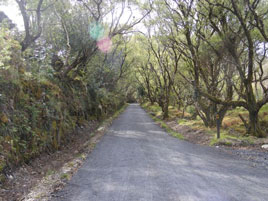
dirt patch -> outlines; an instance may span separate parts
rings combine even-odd
[[[193,129],[188,126],[183,125],[179,125],[176,121],[176,120],[172,121],[169,121],[165,122],[171,129],[178,133],[182,134],[184,138],[184,139],[188,141],[196,144],[209,145],[210,142],[213,137],[211,134],[209,134],[202,130],[197,130]]]

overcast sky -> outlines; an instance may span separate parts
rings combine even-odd
[[[0,5],[0,11],[3,11],[12,21],[12,22],[16,24],[19,30],[24,30],[24,26],[22,17],[19,10],[18,6],[14,0],[11,1],[7,1],[9,2],[5,4],[7,5]],[[129,10],[126,8],[124,11],[124,13],[120,21],[120,23],[125,23],[128,18],[130,14]],[[133,15],[134,17],[135,15],[135,19],[140,18],[141,16],[140,12],[134,7],[132,7]],[[134,27],[136,27],[136,31],[138,28],[140,31],[144,29],[144,25],[140,24]],[[126,4],[128,4],[127,2],[126,0]],[[120,10],[119,8],[119,12],[120,14]]]
[[[0,5],[0,11],[2,11],[11,19],[13,23],[17,24],[17,27],[20,29],[18,30],[23,30],[23,20],[19,11],[17,4],[16,5],[15,1],[9,1],[8,5]]]

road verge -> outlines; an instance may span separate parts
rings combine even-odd
[[[82,128],[78,129],[76,135],[69,144],[57,152],[43,155],[32,161],[31,164],[25,164],[13,173],[7,185],[0,188],[0,201],[8,200],[41,201],[46,201],[50,199],[53,193],[63,188],[68,180],[72,179],[71,178],[83,163],[87,157],[93,150],[114,120],[127,108],[127,103],[110,117],[100,122],[94,124],[98,124],[93,126],[91,121]]]

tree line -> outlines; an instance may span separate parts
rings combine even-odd
[[[265,137],[266,135],[260,125],[258,114],[260,110],[268,101],[267,71],[268,13],[268,5],[266,1],[262,0],[184,0],[178,1],[172,0],[154,1],[153,12],[147,17],[145,22],[147,30],[145,33],[136,35],[136,40],[143,45],[143,56],[139,57],[140,62],[137,64],[136,77],[139,84],[139,93],[143,101],[147,100],[152,103],[158,103],[163,112],[163,118],[168,118],[168,106],[172,104],[177,105],[179,109],[185,110],[187,106],[194,106],[194,116],[198,115],[207,127],[215,127],[217,119],[221,123],[227,111],[241,106],[248,111],[249,118],[247,119],[240,115],[241,120],[243,121],[248,133],[260,137]]]

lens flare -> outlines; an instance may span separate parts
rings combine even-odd
[[[104,34],[104,30],[103,26],[98,23],[91,23],[89,26],[89,33],[92,39],[97,40],[101,39],[102,37],[103,39]]]
[[[105,38],[100,39],[102,40],[97,41],[97,45],[100,51],[105,52],[103,53],[107,53],[111,50],[112,46],[112,41],[109,37],[105,37]]]

